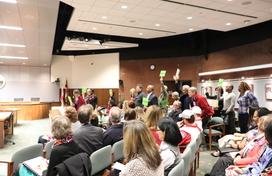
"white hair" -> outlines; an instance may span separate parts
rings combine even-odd
[[[189,91],[197,93],[197,88],[195,87],[191,87],[187,90]]]
[[[191,87],[188,85],[184,85],[181,87],[187,90]]]
[[[179,93],[175,91],[172,93],[172,95],[179,96]]]

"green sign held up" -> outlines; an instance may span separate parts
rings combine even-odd
[[[82,92],[85,93],[87,92],[87,88],[86,87],[82,87]]]
[[[165,101],[161,101],[161,105],[164,106],[168,105],[169,104],[168,100],[163,100]]]
[[[160,75],[160,77],[165,77],[166,75],[166,70],[161,70]]]
[[[110,89],[109,92],[110,95],[114,94],[113,93],[112,89]]]
[[[224,79],[219,79],[218,84],[218,85],[220,88],[223,84]]]
[[[142,105],[147,106],[148,106],[148,98],[144,97],[142,99]]]
[[[72,100],[70,96],[68,96],[68,101],[69,99],[70,104],[72,104]]]

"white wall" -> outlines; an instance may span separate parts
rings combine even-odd
[[[50,81],[50,67],[37,67],[15,66],[0,66],[0,74],[4,77],[6,81],[6,85],[0,90],[0,101],[12,101],[16,98],[24,98],[24,101],[29,101],[33,97],[40,97],[40,102],[55,101],[59,101],[59,84]]]
[[[259,102],[259,106],[261,107],[265,107],[271,110],[272,110],[272,100],[266,100],[266,96],[265,85],[271,83],[272,83],[272,79],[266,79],[262,80],[243,80],[249,84],[253,84],[253,92],[254,94],[257,98]],[[240,81],[233,81],[231,82],[223,82],[223,87],[229,84],[232,84],[234,87],[233,93],[236,95],[236,101],[238,97],[239,96],[238,87],[240,83]],[[215,95],[215,86],[216,88],[218,84],[217,82],[215,83],[199,83],[197,84],[197,88],[198,92],[201,92],[201,87],[204,86],[212,86],[212,95]],[[239,107],[237,101],[234,108],[238,108]]]
[[[92,88],[119,88],[119,69],[120,71],[119,64],[119,53],[108,53],[110,54],[105,54],[87,55],[71,57],[67,56],[53,56],[51,66],[51,81],[53,81],[60,77],[61,86],[65,86],[66,77],[68,81],[68,88],[79,88],[83,87]]]

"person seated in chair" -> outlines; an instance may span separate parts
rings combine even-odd
[[[92,113],[90,107],[84,105],[80,107],[78,111],[78,119],[81,124],[81,127],[77,130],[76,130],[74,134],[74,138],[75,142],[77,142],[82,152],[85,152],[89,154],[90,155],[95,151],[101,148],[102,148],[103,136],[103,132],[101,128],[93,126],[90,122],[91,115]]]
[[[111,145],[111,147],[114,143],[123,139],[123,124],[121,122],[121,111],[118,107],[114,107],[110,109],[109,117],[112,123],[112,125],[104,132],[103,137],[103,146]]]
[[[173,111],[170,112],[168,116],[168,117],[172,118],[175,122],[177,122],[181,121],[181,117],[180,119],[179,114],[183,113],[182,112],[181,107],[181,102],[177,100],[175,102],[174,100],[173,107]]]

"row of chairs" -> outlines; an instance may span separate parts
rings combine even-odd
[[[47,159],[50,159],[51,149],[52,151],[52,146],[55,142],[53,141],[47,143],[44,147],[44,149],[42,144],[36,144],[25,147],[15,152],[12,156],[10,161],[4,160],[0,160],[0,163],[6,163],[7,165],[7,175],[10,176],[18,167],[19,163],[21,163],[27,160],[38,157],[38,156],[42,156]],[[107,146],[100,149],[94,152],[90,157],[91,162],[92,166],[92,170],[91,175],[93,175],[109,167],[115,162],[123,158],[124,157],[123,150],[123,140],[117,142],[111,147],[112,146]]]
[[[184,146],[185,145],[179,147],[183,148],[185,147],[185,148],[184,152],[181,155],[181,160],[178,165],[177,165],[170,171],[168,176],[186,176],[190,175],[191,176],[195,176],[196,174],[196,169],[199,168],[199,155],[200,151],[199,150],[199,146],[201,145],[202,139],[201,135],[199,135],[196,140],[190,142],[188,145]]]

